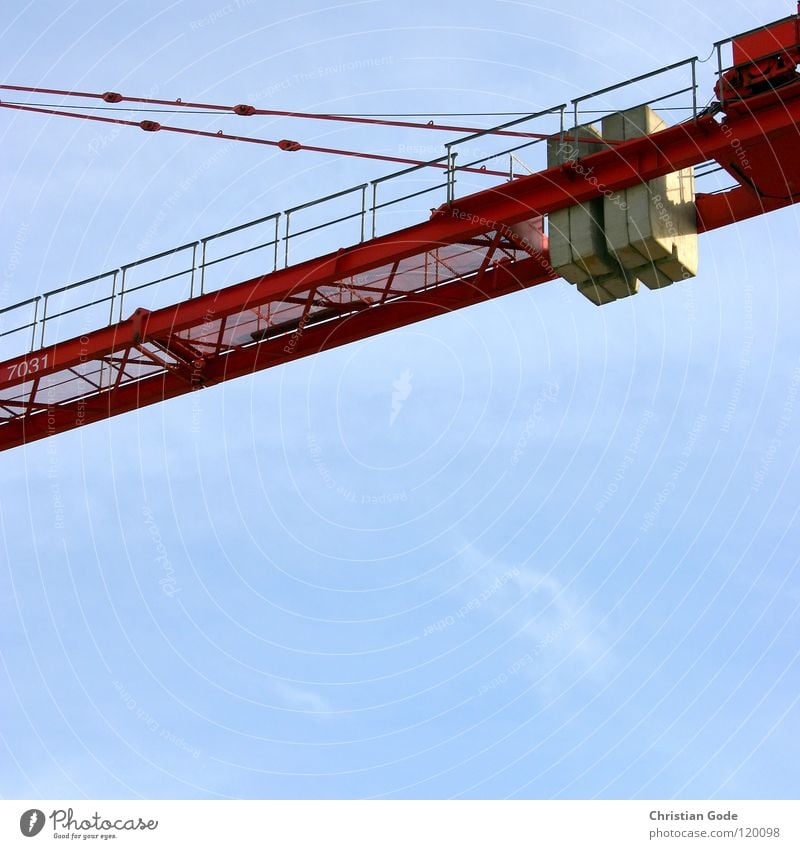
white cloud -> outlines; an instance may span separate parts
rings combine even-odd
[[[525,563],[516,564],[483,554],[474,544],[468,543],[458,550],[458,562],[470,572],[452,589],[462,600],[462,609],[473,600],[472,612],[493,624],[501,625],[515,652],[523,657],[528,656],[533,660],[521,667],[543,697],[556,697],[579,679],[594,684],[607,679],[614,662],[603,627],[597,624],[598,617],[586,600],[581,598],[573,581],[565,585],[556,574],[537,570]],[[482,599],[480,604],[474,605],[474,599]],[[502,586],[490,593],[500,582]]]
[[[285,682],[275,682],[274,688],[277,695],[287,704],[294,709],[315,713],[326,714],[332,711],[331,703],[320,694],[314,691],[301,688]]]

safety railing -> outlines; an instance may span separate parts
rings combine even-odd
[[[604,108],[590,110],[596,121],[598,114],[610,115],[622,108],[629,109],[647,105],[651,106],[660,105],[686,113],[680,117],[679,122],[691,119],[696,120],[698,112],[698,77],[697,66],[700,59],[696,56],[688,59],[673,63],[650,73],[643,74],[621,83],[605,87],[572,100],[572,127],[577,129],[581,123],[580,116],[586,109],[586,105],[591,101],[604,102]],[[605,103],[613,95],[632,86],[640,87],[644,96],[649,83],[666,74],[674,74],[681,71],[689,75],[684,84],[666,93],[662,93],[642,99],[618,108],[614,105]],[[676,98],[681,98],[685,95],[691,96],[691,107],[674,107],[670,105]]]
[[[445,145],[446,153],[448,187],[447,198],[449,203],[456,197],[456,181],[458,173],[473,175],[480,172],[495,173],[498,167],[507,172],[509,181],[514,178],[514,157],[518,160],[520,152],[531,150],[554,136],[563,135],[566,104],[559,104],[524,117],[509,121],[491,129],[471,133]],[[544,130],[531,140],[525,141],[516,141],[511,144],[501,141],[510,137],[497,135],[498,131],[504,132],[526,130],[529,123],[534,120],[538,121],[537,126]],[[484,143],[490,139],[505,145],[499,150],[470,158],[468,154],[471,146],[478,142]],[[460,165],[456,166],[456,158],[461,155]],[[487,166],[491,163],[495,165],[491,170]]]
[[[453,140],[444,146],[444,156],[427,160],[375,179],[242,224],[45,293],[0,310],[0,358],[35,349],[119,321],[133,311],[132,295],[137,294],[135,306],[151,308],[172,304],[309,259],[321,252],[315,237],[324,230],[329,245],[349,246],[420,221],[436,208],[480,187],[482,183],[512,180],[546,166],[545,142],[555,137],[564,140],[569,116],[575,128],[585,121],[585,114],[610,114],[632,104],[611,102],[612,97],[629,97],[632,90],[639,92],[639,104],[670,103],[689,94],[691,103],[675,111],[679,121],[698,117],[697,56],[565,102]],[[685,81],[666,94],[643,97],[666,73],[685,73]],[[588,109],[593,102],[606,108]]]

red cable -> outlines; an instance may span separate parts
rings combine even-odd
[[[213,132],[170,126],[147,120],[139,122],[64,111],[46,108],[5,103],[0,100],[0,107],[22,111],[66,117],[136,127],[149,132],[164,131],[195,135],[209,138],[239,141],[276,147],[285,151],[297,151],[301,150],[397,163],[415,166],[425,166],[447,170],[447,164],[349,150],[307,145],[287,139],[277,141],[227,134],[221,131]],[[460,168],[456,167],[460,171],[502,177],[508,177],[507,172],[501,172],[480,168],[466,167]]]
[[[262,115],[387,126],[443,131],[473,133],[485,133],[493,135],[535,139],[544,139],[551,138],[553,134],[547,134],[505,130],[488,130],[480,128],[438,124],[431,122],[426,123],[368,118],[319,113],[310,113],[261,109],[245,104],[239,104],[235,106],[224,106],[212,104],[133,97],[127,97],[115,92],[106,92],[102,94],[22,86],[0,85],[0,89],[23,92],[98,99],[111,103],[127,102],[154,105],[171,106],[228,112],[242,116]],[[584,141],[597,143],[597,139],[587,139]]]

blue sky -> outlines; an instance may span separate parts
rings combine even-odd
[[[791,798],[798,783],[798,461],[800,360],[795,327],[797,212],[788,210],[701,237],[701,272],[695,280],[597,309],[560,281],[3,454],[0,503],[0,795],[12,798],[414,797]],[[2,77],[12,83],[307,110],[366,112],[533,111],[694,54],[705,57],[716,40],[792,12],[791,3],[536,2],[176,3],[11,3],[0,29]],[[2,111],[1,305],[391,171],[388,166],[242,147],[218,156],[215,143]],[[437,156],[441,139],[390,131],[248,119],[248,133],[401,155],[414,144]],[[200,115],[194,125],[216,129],[221,122]],[[189,180],[166,216],[164,202]],[[322,237],[307,250],[337,248]]]

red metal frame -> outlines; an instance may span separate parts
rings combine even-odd
[[[130,319],[0,364],[0,451],[263,369],[554,279],[541,229],[542,215],[713,159],[735,176],[740,186],[723,194],[697,196],[698,230],[703,232],[795,203],[800,191],[800,163],[795,162],[800,122],[800,82],[795,81],[750,97],[729,111],[722,126],[710,114],[584,158],[582,172],[594,175],[590,182],[569,164],[525,177],[461,199],[436,211],[428,222],[152,312],[137,310]],[[738,150],[746,149],[753,162],[745,175]]]
[[[736,100],[748,97],[791,80],[800,62],[800,3],[798,3],[798,14],[743,33],[730,40],[733,66],[722,74],[715,91],[722,102],[726,102],[731,98]]]

